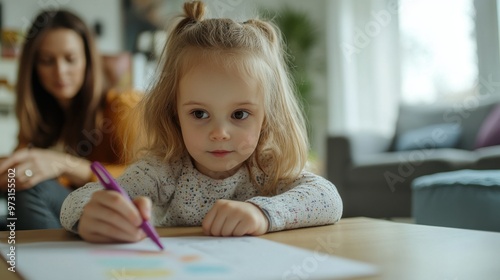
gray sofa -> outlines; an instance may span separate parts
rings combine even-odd
[[[411,217],[411,182],[419,176],[462,169],[500,169],[500,145],[475,149],[476,138],[481,125],[499,102],[490,102],[482,104],[456,104],[450,107],[430,106],[400,106],[394,137],[390,138],[368,132],[328,136],[327,142],[327,161],[326,168],[327,178],[337,186],[344,203],[344,217],[363,216],[380,218],[403,217]]]

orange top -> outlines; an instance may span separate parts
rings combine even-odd
[[[126,158],[124,154],[124,147],[122,141],[125,131],[127,120],[127,112],[137,104],[142,97],[142,93],[135,91],[131,91],[119,92],[115,90],[110,90],[106,97],[106,103],[103,115],[103,125],[101,129],[90,132],[86,135],[86,139],[81,142],[82,149],[90,151],[89,155],[85,158],[90,161],[100,161],[114,177],[118,177],[126,169]],[[66,186],[70,186],[69,180],[63,176],[58,178],[60,183]],[[20,140],[16,150],[26,147],[30,144]],[[88,181],[97,181],[97,177],[94,174]],[[74,187],[81,187],[79,186],[71,186]]]

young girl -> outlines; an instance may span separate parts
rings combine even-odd
[[[60,219],[66,229],[79,233],[83,239],[94,242],[138,241],[146,236],[139,227],[142,219],[151,219],[155,226],[201,226],[206,235],[224,236],[260,235],[272,231],[334,223],[341,218],[342,202],[334,185],[322,178],[303,170],[307,157],[307,140],[304,122],[287,73],[279,34],[273,26],[261,20],[251,20],[241,23],[226,19],[203,19],[205,7],[200,0],[184,4],[185,16],[175,27],[167,43],[164,55],[163,72],[156,85],[142,102],[143,128],[149,139],[146,145],[147,156],[129,167],[118,181],[127,191],[135,203],[130,203],[116,192],[104,190],[99,184],[92,183],[73,192],[64,203]]]

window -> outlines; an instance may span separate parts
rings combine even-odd
[[[411,0],[400,0],[400,31],[402,66],[402,103],[431,103],[439,101],[452,101],[473,93],[477,81],[478,73],[474,18],[474,5],[473,0],[421,0],[417,1]]]

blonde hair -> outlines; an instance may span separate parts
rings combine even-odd
[[[307,159],[308,142],[304,118],[295,95],[293,86],[286,68],[281,36],[276,27],[270,23],[256,19],[240,23],[225,18],[217,19],[204,19],[206,8],[202,1],[193,1],[184,4],[184,15],[171,31],[162,56],[162,71],[153,87],[140,104],[144,133],[148,138],[143,147],[149,154],[161,157],[168,162],[178,159],[187,153],[183,140],[177,114],[177,97],[180,79],[196,62],[197,57],[193,57],[193,51],[229,67],[234,67],[259,81],[264,95],[265,115],[259,141],[255,150],[246,163],[247,167],[256,166],[268,176],[268,180],[259,188],[263,194],[274,194],[280,180],[294,180],[303,169]],[[253,182],[257,183],[256,178],[252,177]]]

